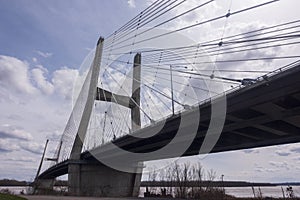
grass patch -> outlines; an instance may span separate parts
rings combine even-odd
[[[0,192],[0,200],[28,200],[25,198],[14,195],[8,194],[1,194]]]

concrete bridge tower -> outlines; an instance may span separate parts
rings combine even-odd
[[[112,100],[112,96],[117,97],[121,101],[118,103],[131,109],[132,131],[138,130],[141,126],[140,113],[140,87],[141,65],[141,54],[136,54],[134,58],[132,90],[132,98],[115,94],[97,87],[101,61],[104,39],[100,38],[97,44],[95,56],[92,66],[91,77],[87,99],[74,143],[72,149],[70,157],[70,163],[68,167],[68,178],[69,192],[71,195],[82,196],[92,196],[123,197],[138,196],[139,192],[139,188],[141,181],[141,173],[132,173],[122,172],[111,168],[99,162],[93,163],[85,163],[80,161],[80,157],[93,106],[95,100],[106,101]],[[137,172],[141,172],[142,168],[137,163],[133,163],[132,166]]]

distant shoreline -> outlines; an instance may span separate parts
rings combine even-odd
[[[204,187],[208,185],[212,187],[263,187],[282,186],[300,186],[300,182],[294,182],[274,183],[266,183],[256,182],[236,181],[211,181],[213,182],[205,181],[200,182],[194,181],[190,181],[178,183],[174,182],[162,181],[144,181],[141,183],[141,187],[178,187],[183,185],[186,187]]]
[[[20,181],[12,179],[3,179],[1,180],[0,181],[0,186],[29,186],[30,184],[30,182],[24,181]]]
[[[257,187],[278,186],[300,186],[300,182],[293,182],[273,183],[261,183],[257,182],[235,181],[225,181],[223,182],[219,181],[215,181],[211,182],[203,181],[201,183],[193,181],[188,181],[185,183],[183,183],[185,186],[190,187],[207,186],[205,185],[209,184],[214,187]],[[176,187],[178,183],[163,181],[142,181],[141,186],[142,187]],[[31,186],[32,182],[14,180],[12,179],[3,179],[1,180],[0,181],[0,186]],[[67,185],[67,181],[58,180],[55,185],[56,186],[65,186]]]

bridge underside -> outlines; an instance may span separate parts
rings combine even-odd
[[[225,123],[220,138],[210,153],[259,147],[300,142],[300,66],[298,66],[278,74],[260,82],[236,91],[227,95],[227,110]],[[154,127],[145,128],[137,132],[133,135],[127,135],[113,142],[120,147],[130,152],[143,153],[151,152],[160,149],[171,142],[177,133],[178,129],[183,113],[172,117],[166,120],[163,128],[155,135],[146,139],[135,137],[141,134],[146,135]],[[189,156],[198,154],[208,129],[211,119],[211,102],[199,106],[200,114],[200,121],[196,137],[190,146],[182,156]],[[123,155],[118,155],[113,148],[103,146],[90,152],[83,153],[82,159],[91,159],[95,155],[104,157],[108,155],[111,157],[115,156],[120,158]],[[170,155],[160,155],[154,159],[170,158]],[[147,155],[142,158],[147,161]]]
[[[218,141],[212,150],[211,153],[267,146],[300,142],[300,65],[252,85],[236,91],[227,95],[227,110],[225,124],[221,135]],[[170,143],[176,134],[183,114],[179,114],[167,119],[162,129],[155,135],[146,139],[135,137],[141,134],[146,135],[153,126],[144,128],[136,132],[132,135],[125,136],[114,141],[114,143],[123,149],[131,152],[142,153],[151,152],[159,149]],[[198,155],[211,119],[211,104],[209,102],[199,106],[200,114],[200,120],[197,134],[191,145],[182,156]],[[95,149],[90,152],[84,152],[81,156],[81,161],[75,161],[82,166],[97,162],[93,155],[100,156],[109,156],[115,159],[122,158],[123,155],[118,154],[109,144]],[[39,176],[40,179],[47,179],[57,177],[68,173],[68,166],[74,161],[68,160],[48,169]],[[170,155],[160,155],[151,159],[159,159],[170,158]],[[146,155],[143,160],[136,160],[136,162],[149,160]],[[199,112],[198,110],[193,112]]]

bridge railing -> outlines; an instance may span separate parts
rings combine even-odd
[[[264,75],[257,78],[256,80],[259,81],[265,80],[265,79],[273,76],[288,70],[297,66],[300,65],[300,60],[298,60],[296,61],[291,63],[285,66],[279,68]]]

